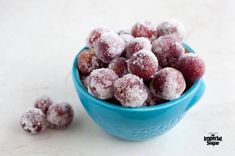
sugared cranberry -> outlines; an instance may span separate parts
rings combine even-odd
[[[162,99],[168,100],[172,100],[177,98],[182,94],[186,87],[186,84],[183,76],[181,72],[175,69],[170,67],[166,67],[157,72],[157,73],[151,82],[150,87],[151,91],[153,94],[155,96]]]
[[[22,127],[24,130],[25,131],[32,134],[36,134],[41,132],[46,129],[47,124],[46,120],[46,116],[45,115],[40,109],[36,108],[32,108],[28,109],[21,117],[21,119],[20,123]]]
[[[110,63],[108,67],[108,68],[112,70],[120,77],[121,77],[126,74],[127,74],[128,70],[127,72],[127,64],[126,60],[127,62],[126,58],[120,57],[116,57],[118,58],[113,59]]]
[[[37,98],[34,104],[34,107],[42,110],[43,113],[47,113],[48,109],[52,104],[53,103],[50,97],[46,96],[41,96],[43,97],[39,97],[38,100]]]
[[[100,38],[97,43],[95,47],[95,50],[97,57],[105,63],[109,63],[113,59],[116,57],[120,56],[124,50],[125,46],[125,44],[123,40],[117,33],[111,32],[108,32],[101,34]]]
[[[83,76],[81,79],[83,85],[87,90],[89,81],[89,76]]]
[[[148,97],[146,101],[145,102],[146,107],[147,106],[151,106],[161,104],[167,102],[167,100],[165,100],[158,98],[152,94],[150,90],[148,88]]]
[[[47,119],[49,127],[52,128],[58,129],[59,128],[64,128],[70,125],[73,119],[74,113],[73,109],[72,108],[68,103],[63,102],[61,103],[56,103],[50,106],[47,113]]]
[[[205,69],[205,64],[203,60],[197,55],[193,53],[186,53],[180,58],[178,64],[177,69],[181,71],[184,76],[184,77],[188,82],[193,83],[199,79],[204,75]]]
[[[150,51],[144,50],[140,50],[140,51],[131,56],[131,57],[128,61],[127,66],[128,64],[128,71],[133,74],[139,76],[139,77],[145,79],[143,80],[148,80],[152,78],[157,71],[158,69],[158,61],[155,55]]]
[[[132,74],[129,74],[125,75],[121,78],[117,79],[114,83],[114,95],[117,100],[125,107],[138,107],[143,106],[146,99],[147,99],[148,95],[147,89],[143,82],[143,80],[136,76]]]
[[[131,32],[132,30],[132,35],[135,37],[143,37],[147,38],[151,40],[155,39],[156,35],[156,29],[153,24],[149,21],[141,21],[139,22],[138,22],[133,26]]]
[[[91,71],[98,68],[102,66],[102,64],[103,64],[101,60],[99,60],[95,54],[94,50],[90,49],[86,49],[84,50],[79,54],[78,59],[78,68],[81,73],[81,74],[85,75],[89,75]]]
[[[183,24],[182,24],[178,21],[173,19],[171,20],[165,21],[158,25],[157,28],[157,35],[160,36],[171,35],[177,39],[177,40],[182,41],[184,36],[184,28]]]
[[[129,58],[135,53],[139,51],[144,49],[145,50],[151,50],[151,46],[152,48],[150,41],[147,39],[143,37],[137,37],[139,38],[135,38],[132,40],[130,42],[127,46],[126,49],[126,57]]]
[[[96,43],[99,39],[102,33],[111,31],[107,28],[105,27],[96,27],[98,28],[94,28],[90,33],[87,39],[87,43],[88,47],[92,49],[93,48],[95,47]]]
[[[125,44],[125,47],[126,49],[129,44],[134,38],[131,34],[120,34],[120,36],[123,40]]]
[[[94,96],[100,99],[109,99],[113,97],[113,83],[117,78],[118,80],[118,76],[113,70],[106,68],[101,68],[99,69],[93,70],[90,75],[89,78],[88,88],[88,92],[92,94]]]
[[[176,67],[177,64],[180,56],[184,54],[184,49],[181,43],[182,42],[179,42],[174,38],[171,36],[162,36],[152,42],[152,49],[153,53],[157,56],[159,63],[160,66],[163,67]]]

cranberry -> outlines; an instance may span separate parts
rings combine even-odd
[[[127,46],[126,49],[126,57],[129,58],[135,53],[139,51],[144,49],[147,50],[151,50],[151,46],[152,48],[150,41],[147,39],[143,37],[137,37],[139,38],[135,38],[131,41],[130,42]]]
[[[56,103],[50,106],[48,111],[47,114],[47,120],[49,124],[49,127],[52,128],[58,129],[59,128],[64,128],[70,125],[73,119],[74,113],[74,112],[71,105],[67,104],[69,103],[61,102],[63,103]]]
[[[83,76],[81,79],[83,85],[87,90],[89,81],[89,76]]]
[[[79,54],[78,59],[78,68],[81,73],[81,74],[85,75],[89,75],[91,71],[100,67],[104,65],[101,64],[103,64],[97,57],[95,54],[94,50],[90,49],[86,49],[84,50]]]
[[[34,107],[42,110],[43,113],[47,113],[48,109],[52,104],[53,103],[51,99],[49,99],[51,98],[47,96],[43,96],[37,99],[36,100],[34,104]]]
[[[177,69],[181,71],[184,76],[184,77],[188,82],[193,83],[199,79],[204,75],[205,69],[205,64],[203,60],[200,57],[193,53],[186,53],[180,58],[178,64]]]
[[[41,132],[45,130],[47,125],[46,118],[45,114],[39,109],[37,108],[32,108],[28,109],[21,117],[21,119],[20,123],[22,127],[24,130],[25,131],[32,134],[36,134]]]
[[[116,57],[118,58],[113,59],[110,63],[108,67],[108,68],[112,70],[120,77],[124,76],[123,75],[127,74],[127,65],[126,58],[120,57]]]
[[[152,50],[153,52],[156,56],[158,58],[159,64],[162,67],[176,67],[178,61],[180,56],[184,54],[184,49],[181,43],[176,40],[176,39],[171,36],[161,36],[152,43]]]
[[[95,47],[95,50],[97,57],[105,63],[109,63],[113,59],[116,57],[120,56],[124,50],[125,46],[125,44],[123,40],[117,33],[111,32],[106,32],[101,35],[100,38],[97,43]]]
[[[102,69],[97,69],[92,71],[89,77],[88,90],[88,92],[92,94],[94,96],[100,99],[109,99],[113,97],[113,84],[114,80],[118,79],[118,75],[112,70],[107,68],[100,68]]]
[[[87,44],[89,48],[94,48],[102,33],[111,31],[107,28],[105,27],[96,27],[98,28],[94,28],[90,33],[87,40]]]
[[[132,74],[129,74],[125,75],[121,78],[117,79],[114,83],[114,95],[117,100],[125,107],[138,107],[143,106],[146,99],[147,99],[148,95],[147,89],[143,82],[143,80],[136,76]]]
[[[181,72],[175,69],[170,67],[166,67],[157,72],[157,73],[151,82],[150,87],[151,91],[153,94],[155,96],[162,99],[167,100],[172,100],[177,98],[182,94],[186,87],[186,84],[183,76]]]
[[[139,76],[139,77],[145,79],[143,80],[148,80],[152,78],[158,69],[158,61],[154,54],[150,51],[144,50],[140,50],[140,51],[136,53],[129,59],[127,65],[128,63],[128,71],[133,74]]]
[[[136,37],[143,37],[147,38],[151,40],[155,39],[156,35],[156,29],[150,21],[141,21],[139,22],[138,22],[133,26],[131,31],[133,36]]]
[[[149,89],[148,91],[148,97],[146,101],[145,102],[146,107],[147,106],[151,106],[161,104],[167,102],[167,100],[165,100],[158,98],[151,93]]]
[[[182,25],[179,21],[172,19],[174,20],[171,20],[165,21],[158,25],[157,28],[157,35],[160,36],[171,35],[177,39],[177,40],[181,41],[183,40],[184,32],[184,28],[183,23]]]

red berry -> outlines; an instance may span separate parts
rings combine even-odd
[[[148,97],[146,101],[145,102],[146,107],[147,106],[151,106],[161,104],[167,102],[167,100],[165,100],[158,98],[151,93],[149,89],[148,91]]]
[[[158,37],[160,36],[171,35],[177,39],[177,40],[181,41],[183,40],[184,32],[184,27],[179,21],[172,19],[174,20],[171,20],[165,21],[158,25],[157,28],[157,33]]]
[[[130,34],[120,34],[120,36],[123,40],[125,44],[125,49],[129,44],[134,38],[131,34]]]
[[[89,81],[89,76],[83,76],[81,79],[83,86],[87,89]]]
[[[136,76],[132,74],[129,74],[125,75],[121,78],[117,79],[114,83],[114,95],[117,100],[125,107],[138,107],[143,106],[146,99],[147,99],[148,95],[147,89],[143,82],[143,80]]]
[[[49,124],[49,127],[52,128],[58,129],[59,128],[64,128],[70,125],[73,119],[74,113],[74,112],[71,106],[67,103],[63,102],[64,103],[56,103],[50,106],[48,111],[47,114],[47,120]]]
[[[81,73],[81,74],[85,75],[89,75],[91,71],[100,67],[103,66],[103,63],[99,60],[95,54],[94,50],[90,49],[86,49],[84,50],[79,54],[78,59],[78,68]]]
[[[186,84],[183,76],[181,72],[175,69],[170,67],[166,67],[157,72],[157,73],[151,82],[150,87],[150,89],[154,96],[155,96],[162,99],[168,100],[172,100],[177,98],[182,94],[186,87]]]
[[[52,104],[53,103],[51,99],[49,99],[51,98],[47,96],[43,96],[37,99],[36,100],[34,104],[34,107],[42,110],[43,113],[47,113],[48,109]]]
[[[143,37],[137,37],[139,38],[134,38],[134,39],[130,41],[126,48],[126,57],[129,58],[135,53],[139,51],[144,49],[145,50],[151,50],[151,46],[152,48],[150,41],[147,39]]]
[[[127,65],[126,58],[120,57],[116,57],[118,58],[113,59],[110,63],[108,67],[108,68],[112,70],[120,77],[124,76],[123,75],[127,74]]]
[[[113,83],[117,78],[118,80],[118,76],[113,70],[106,68],[100,68],[102,69],[97,69],[92,71],[89,77],[88,90],[88,92],[92,94],[94,96],[100,99],[109,99],[113,97]]]
[[[132,30],[132,35],[135,37],[143,37],[147,38],[151,40],[155,39],[156,35],[156,29],[150,21],[140,21],[142,22],[138,22],[133,26],[131,32]]]
[[[158,61],[154,54],[150,51],[144,50],[140,50],[140,51],[136,53],[129,59],[127,64],[128,66],[128,71],[133,74],[139,76],[139,77],[145,79],[143,80],[148,80],[152,78],[157,71],[158,69]]]
[[[102,33],[111,31],[107,28],[105,27],[96,27],[98,28],[93,29],[90,33],[87,40],[87,44],[89,48],[94,48],[96,44],[96,43],[99,39]]]
[[[203,60],[200,57],[193,53],[186,53],[180,58],[178,64],[177,69],[181,71],[184,76],[184,77],[188,82],[193,83],[199,79],[204,75],[205,69],[205,64]]]
[[[159,64],[162,67],[175,67],[177,64],[180,56],[184,54],[184,49],[181,43],[182,42],[179,42],[174,38],[171,36],[162,36],[152,42],[152,50],[153,52],[156,56],[158,58]]]
[[[22,127],[24,130],[25,131],[32,134],[36,134],[41,132],[45,130],[47,125],[46,118],[45,114],[39,109],[35,108],[31,108],[29,109],[21,116],[21,120],[20,123]]]

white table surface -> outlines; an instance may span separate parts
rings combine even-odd
[[[44,0],[23,0],[19,1],[9,0],[0,0],[0,129],[0,156],[27,156],[31,155],[38,156],[56,155],[61,156],[76,156],[98,155],[102,156],[129,155],[137,156],[142,155],[154,156],[169,155],[187,155],[196,156],[200,155],[229,156],[235,155],[235,98],[234,94],[235,80],[235,0],[201,0],[193,1],[182,0],[178,1],[162,0],[145,0],[137,1],[117,0],[112,2],[107,0],[101,2],[97,0],[72,1]],[[129,142],[117,139],[108,135],[97,126],[87,114],[81,105],[74,89],[71,74],[72,62],[78,50],[84,46],[85,39],[92,27],[105,25],[115,30],[130,28],[137,20],[148,19],[157,24],[163,20],[175,17],[184,23],[187,31],[185,39],[204,59],[207,67],[205,76],[206,86],[206,93],[197,105],[190,110],[182,121],[166,134],[145,142]],[[75,118],[73,124],[67,130],[48,130],[41,134],[33,136],[25,133],[19,125],[19,118],[24,111],[31,106],[35,98],[44,94],[48,95],[57,101],[69,101],[75,109]],[[223,137],[223,141],[217,146],[207,146],[203,139],[211,131],[216,132]]]

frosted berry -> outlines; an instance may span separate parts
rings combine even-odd
[[[111,32],[106,32],[101,35],[100,38],[97,43],[95,47],[95,50],[97,57],[105,63],[109,63],[113,59],[116,57],[120,56],[124,50],[125,46],[125,44],[123,40],[117,33]]]
[[[136,76],[132,74],[129,74],[125,75],[121,78],[117,79],[114,83],[114,95],[117,100],[125,107],[138,107],[143,106],[145,101],[148,97],[148,94],[147,89],[143,82],[143,80]]]
[[[60,128],[64,128],[70,125],[72,121],[74,116],[74,112],[71,105],[67,104],[69,103],[61,102],[63,103],[56,103],[50,106],[47,113],[47,120],[49,124],[48,124],[50,128],[54,128],[56,129]]]
[[[184,77],[188,82],[193,83],[199,79],[204,75],[205,69],[205,64],[203,60],[197,55],[193,53],[186,53],[188,54],[184,54],[179,60],[178,64],[177,69],[181,71],[184,76]]]
[[[96,27],[98,28],[94,28],[90,33],[87,39],[87,43],[88,47],[92,49],[93,48],[94,48],[102,33],[111,31],[107,28],[105,27]]]
[[[52,104],[53,103],[50,97],[46,96],[41,96],[43,97],[39,97],[38,100],[37,98],[34,104],[34,107],[42,110],[43,113],[47,113],[48,109]]]
[[[127,72],[127,64],[126,60],[127,62],[126,58],[122,57],[118,57],[114,59],[110,62],[110,63],[108,67],[108,68],[112,70],[120,77],[121,77],[126,74],[127,74],[128,70]]]
[[[156,35],[156,29],[153,24],[149,21],[142,21],[138,22],[133,26],[131,31],[133,36],[136,37],[143,37],[147,38],[151,40],[155,39]]]
[[[86,49],[84,50],[79,54],[78,59],[78,68],[82,75],[89,75],[91,71],[98,68],[102,66],[103,63],[99,60],[95,54],[94,50],[90,49]]]
[[[139,38],[134,38],[134,39],[130,41],[126,48],[126,57],[129,58],[135,53],[139,51],[144,49],[145,50],[151,50],[152,45],[151,44],[149,40],[143,37],[137,37]]]
[[[83,76],[81,79],[83,86],[87,89],[89,81],[89,76]]]
[[[101,68],[99,69],[93,70],[90,75],[89,78],[88,88],[88,92],[92,94],[94,96],[100,99],[109,99],[113,97],[113,83],[117,78],[118,80],[118,76],[113,70],[106,68]]]
[[[180,56],[184,54],[184,49],[181,43],[182,42],[179,42],[174,38],[171,36],[162,36],[152,42],[152,50],[153,52],[156,56],[158,58],[159,64],[162,67],[176,67],[177,64]]]
[[[36,134],[41,132],[45,130],[47,126],[46,117],[44,113],[39,109],[35,108],[30,108],[21,116],[20,125],[22,126],[23,130],[27,132],[32,134]]]
[[[158,61],[155,55],[150,51],[144,50],[140,50],[140,51],[136,53],[129,59],[127,65],[128,63],[128,71],[133,74],[138,76],[144,80],[148,80],[152,78],[157,71],[158,69]]]
[[[171,35],[177,39],[177,40],[182,41],[184,36],[184,30],[185,32],[183,24],[182,24],[178,21],[173,19],[171,20],[165,21],[158,25],[157,28],[157,33],[158,37],[160,36]]]
[[[125,44],[125,49],[129,44],[134,38],[131,34],[130,34],[120,34],[120,36],[123,40]]]
[[[151,82],[150,87],[150,89],[154,96],[166,100],[173,100],[177,98],[182,94],[186,87],[186,84],[183,76],[181,72],[175,69],[170,67],[166,67],[157,72],[157,73]]]
[[[152,94],[150,90],[148,88],[148,97],[146,101],[145,102],[146,107],[147,106],[151,106],[161,104],[167,102],[167,100],[165,100],[158,98]]]

